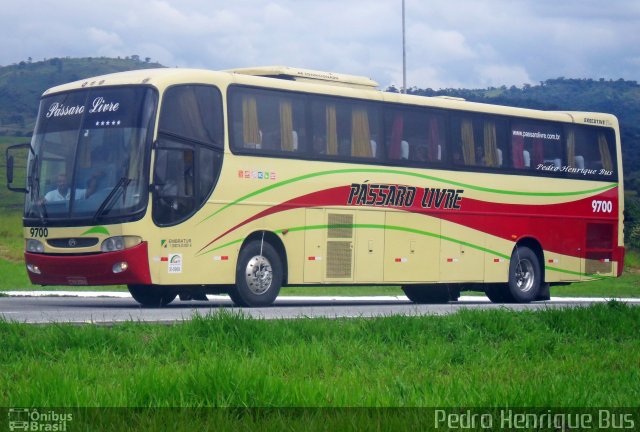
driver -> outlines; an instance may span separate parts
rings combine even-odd
[[[56,189],[50,191],[45,194],[44,199],[46,202],[67,201],[70,199],[70,188],[66,173],[60,173],[57,177],[57,185]],[[81,199],[88,198],[95,190],[96,181],[92,178],[93,181],[89,181],[88,188],[86,189],[75,189],[75,199]]]

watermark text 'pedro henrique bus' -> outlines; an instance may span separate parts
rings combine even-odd
[[[529,430],[547,430],[552,429],[561,431],[570,430],[597,430],[601,429],[612,430],[635,430],[636,424],[636,419],[633,413],[626,413],[603,409],[586,412],[554,412],[550,410],[543,412],[520,412],[510,409],[488,412],[480,412],[471,410],[452,412],[441,409],[436,409],[434,419],[434,429],[497,429],[512,430],[516,429]]]

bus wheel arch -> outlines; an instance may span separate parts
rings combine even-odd
[[[270,244],[277,251],[281,261],[283,269],[283,286],[288,283],[288,259],[285,246],[280,237],[275,233],[268,231],[256,231],[247,236],[242,243],[240,250],[242,250],[250,241],[263,241]]]
[[[527,237],[519,240],[513,249],[512,254],[516,251],[516,248],[521,247],[526,247],[530,249],[535,253],[539,263],[540,263],[541,279],[541,283],[544,283],[545,279],[544,253],[541,243],[536,239],[531,237]]]
[[[281,287],[286,281],[286,256],[283,252],[284,247],[278,238],[272,233],[260,231],[252,234],[245,239],[240,249],[236,266],[236,283],[228,289],[228,293],[235,304],[245,307],[258,307],[271,305],[278,295]]]

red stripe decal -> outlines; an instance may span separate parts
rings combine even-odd
[[[531,237],[540,242],[546,251],[569,256],[585,257],[585,249],[584,241],[586,229],[585,224],[592,218],[600,223],[614,223],[613,239],[617,238],[617,197],[618,189],[614,188],[596,195],[581,199],[557,204],[511,204],[480,201],[463,196],[459,202],[461,209],[422,208],[423,188],[417,188],[417,194],[410,207],[388,207],[437,218],[463,226],[512,242],[524,237]],[[276,213],[300,208],[334,206],[347,206],[350,192],[350,186],[340,186],[301,196],[268,208],[241,222],[215,238],[201,248],[199,253],[226,235],[251,222]],[[595,199],[612,201],[613,205],[612,213],[603,215],[594,215],[591,202]]]

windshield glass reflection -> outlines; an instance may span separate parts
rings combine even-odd
[[[26,201],[25,216],[51,222],[67,220],[114,218],[135,214],[144,208],[147,196],[146,159],[156,97],[151,89],[144,87],[124,87],[86,90],[54,95],[42,100],[33,143],[35,154],[30,159],[30,193]],[[119,190],[116,200],[111,193],[117,185]],[[118,185],[121,178],[129,179],[125,185]],[[109,206],[102,206],[111,194]]]

